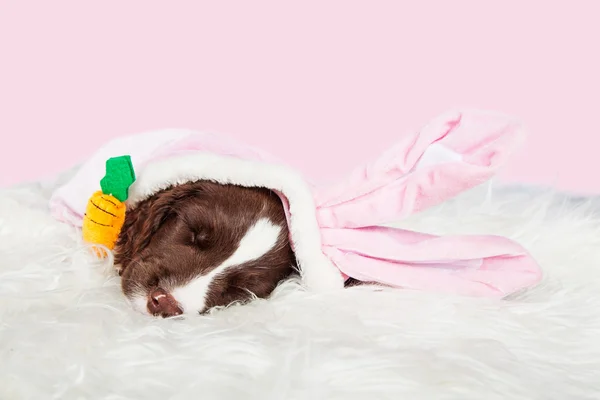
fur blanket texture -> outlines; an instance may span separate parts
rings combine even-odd
[[[522,243],[541,264],[545,275],[542,284],[503,301],[448,296],[370,287],[356,287],[333,293],[311,294],[292,281],[282,284],[272,298],[216,311],[207,316],[166,320],[139,315],[129,307],[120,291],[119,278],[108,263],[97,262],[88,252],[76,231],[52,219],[47,212],[48,195],[65,176],[53,182],[26,184],[0,191],[0,399],[162,399],[331,399],[533,400],[600,399],[600,199],[580,198],[529,188],[499,188],[490,183],[397,225],[433,233],[477,233],[505,235]]]

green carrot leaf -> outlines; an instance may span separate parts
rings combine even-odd
[[[103,193],[113,196],[122,202],[126,201],[128,197],[128,190],[135,180],[135,174],[130,155],[125,155],[123,156],[115,157],[111,158],[106,161],[106,173],[100,182],[101,188]]]

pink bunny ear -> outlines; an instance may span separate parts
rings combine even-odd
[[[325,228],[321,230],[323,251],[344,274],[364,282],[375,282],[391,286],[409,289],[470,296],[501,298],[539,282],[541,278],[541,270],[531,256],[518,244],[506,238],[488,235],[476,236],[448,236],[442,237],[387,227],[369,227],[352,229],[333,229]]]
[[[323,251],[345,276],[368,282],[375,282],[401,288],[475,296],[502,297],[539,282],[541,275],[540,267],[524,248],[509,239],[491,235],[451,236],[442,237],[377,225],[396,221],[446,200],[489,179],[510,154],[522,135],[516,123],[503,115],[486,112],[463,112],[444,115],[436,119],[418,133],[404,138],[374,162],[357,169],[342,183],[317,193],[315,197]]]
[[[317,216],[321,227],[351,228],[378,225],[396,221],[449,199],[488,180],[504,162],[518,143],[523,134],[516,122],[501,114],[479,111],[471,111],[445,114],[435,119],[419,132],[405,137],[376,160],[355,170],[348,178],[339,184],[325,189],[318,189],[316,193]]]

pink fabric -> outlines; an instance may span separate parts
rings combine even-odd
[[[406,137],[373,162],[358,168],[345,180],[334,186],[322,189],[316,195],[318,214],[321,227],[357,227],[375,225],[399,220],[444,201],[489,179],[509,155],[521,133],[516,125],[501,115],[488,113],[457,113],[440,116],[420,131]],[[434,144],[453,152],[462,160],[449,160],[430,167],[416,168],[421,157]]]
[[[489,179],[506,160],[522,137],[518,124],[503,115],[487,112],[470,111],[444,114],[418,132],[404,137],[377,159],[354,170],[347,178],[333,186],[309,186],[313,192],[316,206],[315,214],[321,231],[322,251],[337,267],[344,276],[403,288],[478,296],[502,297],[537,283],[541,277],[541,270],[524,248],[507,238],[483,235],[459,236],[438,236],[379,226],[388,223],[395,222],[442,202]],[[113,145],[111,156],[131,153],[136,170],[143,170],[143,166],[158,159],[189,153],[205,152],[277,165],[282,163],[267,153],[220,136],[177,131],[173,136],[144,136],[141,140],[155,142],[138,151],[137,147]],[[87,199],[104,172],[97,166],[108,158],[106,152],[99,151],[78,173],[74,179],[56,191],[50,204],[54,216],[79,227]],[[290,210],[285,193],[280,193],[289,221]]]
[[[479,296],[502,297],[507,294],[536,283],[540,278],[540,271],[524,249],[514,242],[502,237],[492,236],[452,236],[442,237],[387,227],[370,227],[351,229],[338,229],[324,228],[322,232],[324,251],[345,275],[363,281],[377,282],[393,286],[400,286],[404,288]]]
[[[441,237],[397,229],[375,226],[399,221],[412,214],[438,204],[489,179],[508,157],[521,138],[521,132],[517,124],[500,114],[481,112],[444,114],[415,134],[406,137],[373,162],[358,168],[345,180],[334,186],[320,189],[316,194],[317,214],[322,231],[323,250],[344,274],[356,279],[413,289],[481,296],[501,297],[536,283],[541,279],[541,270],[526,250],[513,241],[498,236],[449,236]],[[445,160],[419,168],[419,162],[427,150],[434,144],[453,154]]]

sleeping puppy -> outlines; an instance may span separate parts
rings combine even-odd
[[[205,181],[175,186],[157,193],[128,212],[115,249],[115,263],[122,278],[122,291],[137,310],[154,316],[169,317],[184,314],[204,313],[215,306],[226,306],[234,302],[244,302],[254,297],[267,298],[280,281],[287,278],[297,270],[296,261],[289,242],[285,212],[279,196],[267,189],[225,185]]]

